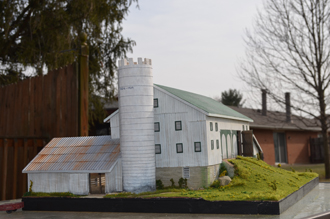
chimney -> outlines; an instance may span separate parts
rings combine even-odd
[[[286,122],[291,123],[291,107],[290,98],[290,94],[291,93],[287,92],[285,94],[286,113]]]
[[[265,116],[267,115],[267,93],[266,89],[262,89],[261,92],[262,90],[262,115]]]

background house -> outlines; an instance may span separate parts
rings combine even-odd
[[[299,164],[310,163],[310,159],[311,151],[310,153],[309,142],[310,138],[317,138],[321,130],[315,121],[315,120],[310,119],[299,116],[292,115],[290,107],[290,97],[289,93],[286,93],[286,112],[271,111],[267,111],[266,92],[263,90],[262,97],[262,109],[260,110],[246,108],[230,107],[233,109],[254,120],[250,124],[250,128],[256,137],[264,153],[264,161],[271,165],[278,163]]]

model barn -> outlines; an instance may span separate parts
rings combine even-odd
[[[32,180],[34,192],[60,192],[69,191],[75,194],[106,193],[117,191],[139,192],[155,190],[155,179],[161,179],[165,186],[169,185],[172,178],[177,183],[181,177],[188,179],[188,187],[193,188],[199,188],[210,185],[218,176],[219,166],[223,159],[234,158],[241,148],[239,131],[248,130],[251,119],[220,103],[208,97],[168,87],[153,84],[151,59],[138,59],[137,63],[132,60],[120,60],[118,72],[119,109],[103,121],[110,122],[111,136],[85,137],[54,139],[28,164],[22,173],[28,173],[29,185]],[[259,151],[255,148],[254,155]]]
[[[214,181],[218,175],[219,165],[222,161],[222,159],[233,158],[238,154],[237,131],[249,130],[249,122],[253,121],[245,116],[216,101],[211,98],[185,91],[159,85],[153,85],[154,97],[154,131],[156,162],[156,179],[161,179],[165,186],[169,186],[171,177],[176,182],[182,177],[188,179],[189,186],[193,188],[199,188],[203,186],[207,186]],[[112,138],[120,138],[120,130],[119,109],[103,121],[110,122]]]

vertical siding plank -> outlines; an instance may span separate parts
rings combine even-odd
[[[23,142],[23,166],[25,167],[28,163],[28,144],[27,139],[24,139]],[[27,174],[25,173],[23,173],[23,179],[22,187],[23,195],[27,190]]]
[[[8,143],[7,139],[4,139],[3,142],[3,158],[2,163],[3,161],[2,170],[2,195],[1,200],[6,200],[6,192],[7,176],[7,171],[8,159],[7,161],[8,155]]]
[[[54,124],[56,122],[51,119],[52,118],[51,113],[52,113],[51,108],[51,85],[51,75],[54,73],[51,71],[44,76],[43,99],[42,97],[43,101],[44,118],[49,118],[45,121],[44,122],[45,130],[47,130],[47,134],[45,135],[52,135],[52,124]]]
[[[66,102],[67,92],[66,86],[67,74],[67,65],[66,67],[61,69],[61,100],[60,98],[61,106],[61,122],[60,126],[61,136],[63,137],[67,136],[68,121],[67,120],[67,105],[66,107],[67,101]]]
[[[71,111],[70,115],[71,115],[73,119],[72,124],[74,124],[74,128],[71,129],[74,130],[74,135],[72,136],[78,136],[79,132],[78,131],[78,114],[79,116],[78,109],[78,68],[77,63],[74,63],[72,72],[71,85],[71,96],[72,104]]]
[[[65,125],[66,127],[66,137],[75,136],[74,130],[73,117],[77,115],[71,112],[74,112],[74,109],[72,109],[72,101],[75,101],[71,97],[73,91],[72,90],[71,83],[70,85],[73,75],[73,68],[72,64],[66,67],[66,76],[65,80],[66,92],[66,104],[65,113],[64,111],[66,123]]]
[[[35,80],[33,79],[29,79],[29,104],[29,131],[28,136],[34,136],[35,124],[35,104],[34,106],[35,98],[34,92]]]
[[[33,90],[34,96],[34,124],[34,131],[33,136],[39,136],[40,132],[40,128],[41,124],[40,125],[41,117],[40,119],[41,114],[38,101],[39,101],[39,98],[38,98],[40,91],[41,93],[40,86],[40,76],[33,78],[34,82],[34,86]]]
[[[5,99],[5,95],[6,87],[0,87],[0,116],[1,120],[0,118],[0,136],[3,136],[4,134],[4,128],[5,122],[4,124],[5,118],[4,118],[5,116],[5,103],[6,105]]]
[[[0,138],[0,200],[2,200],[2,196],[3,192],[2,190],[3,186],[3,182],[2,180],[4,176],[3,175],[4,173],[3,168],[4,152],[4,139],[2,138]]]
[[[14,143],[13,158],[13,181],[12,186],[13,184],[12,189],[12,199],[16,199],[17,189],[17,178],[18,170],[17,172],[18,166],[18,158],[17,160],[18,152],[18,140],[16,139],[14,139]]]
[[[4,86],[3,88],[0,84],[0,136],[4,135],[3,134],[2,125],[3,127],[3,118],[4,112],[3,114],[4,105],[5,101],[4,103]]]
[[[55,84],[56,90],[56,100],[55,98],[56,104],[56,120],[57,122],[55,123],[56,131],[56,137],[60,137],[61,135],[60,127],[61,121],[61,110],[60,112],[61,106],[60,100],[61,96],[61,77],[60,70],[59,68],[56,72],[56,80]]]

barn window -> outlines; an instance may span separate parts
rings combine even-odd
[[[154,125],[154,132],[160,132],[160,123],[159,122],[155,122]]]
[[[188,167],[183,167],[183,176],[181,176],[185,179],[189,179],[190,177],[190,168]]]
[[[161,154],[161,144],[155,144],[155,154]]]
[[[183,153],[183,144],[181,143],[177,143],[176,146],[177,153]]]
[[[211,150],[214,150],[214,140],[211,140]]]
[[[215,131],[218,131],[218,123],[215,123]]]
[[[175,121],[175,130],[177,131],[182,130],[182,122],[180,121]]]
[[[216,148],[219,149],[219,140],[217,138],[216,143]]]
[[[201,152],[201,142],[194,142],[195,153],[196,152]]]
[[[213,124],[214,123],[210,122],[210,131],[213,131]]]
[[[158,98],[157,98],[155,99],[154,100],[154,108],[158,108]]]

